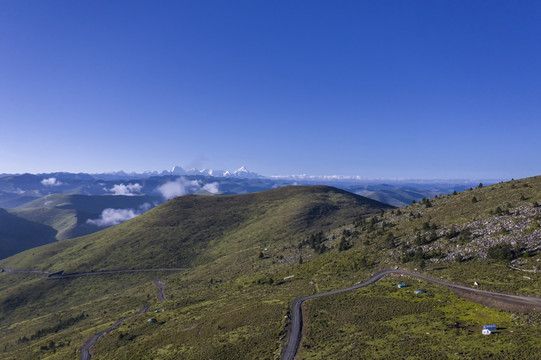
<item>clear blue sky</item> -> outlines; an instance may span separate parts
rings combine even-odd
[[[242,165],[264,174],[332,174],[357,175],[373,178],[516,178],[541,174],[541,1],[252,1],[93,1],[0,0],[0,173],[64,171],[88,172],[161,170],[174,166],[234,169]]]

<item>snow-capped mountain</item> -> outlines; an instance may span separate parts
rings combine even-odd
[[[257,173],[249,171],[245,166],[241,166],[240,168],[236,170],[229,174],[229,176],[244,178],[259,178],[263,177],[263,176]]]
[[[187,172],[180,166],[175,166],[171,169],[170,173],[174,175],[185,175]]]
[[[174,166],[169,173],[172,175],[196,175],[218,177],[226,177],[249,178],[262,178],[263,176],[257,173],[249,171],[245,166],[242,166],[238,169],[234,171],[223,170],[203,169],[199,169],[193,168],[189,170],[185,170],[180,166]]]

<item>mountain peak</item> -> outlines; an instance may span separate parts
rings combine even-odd
[[[244,178],[259,178],[264,177],[257,173],[249,171],[245,166],[241,166],[241,167],[234,171],[215,170],[206,168],[201,170],[196,168],[192,168],[186,171],[180,166],[174,166],[169,173],[175,175],[198,175],[218,177],[231,177],[229,176]]]
[[[242,166],[233,173],[240,173],[244,172],[245,173],[249,173],[249,172],[245,166]]]
[[[175,166],[171,169],[171,173],[173,174],[182,175],[186,174],[186,171],[180,166]]]
[[[240,168],[230,174],[230,176],[240,177],[247,178],[259,178],[263,176],[259,174],[254,172],[249,171],[245,166],[241,166]]]

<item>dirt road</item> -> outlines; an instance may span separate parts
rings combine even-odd
[[[158,288],[158,300],[162,302],[166,300],[165,296],[163,292],[164,290],[165,292],[165,283],[164,283],[161,281],[156,279],[155,281],[154,279],[154,283]]]
[[[97,341],[104,335],[116,328],[121,324],[127,319],[132,316],[127,316],[118,320],[106,330],[100,332],[92,337],[86,341],[81,349],[81,360],[90,360],[91,356],[90,349],[94,344]],[[150,305],[146,305],[136,313],[133,316],[141,314],[146,312],[150,307]]]
[[[400,270],[382,270],[366,281],[348,288],[341,289],[329,292],[296,298],[292,303],[291,324],[288,342],[282,354],[282,360],[293,360],[297,352],[302,336],[302,327],[303,321],[301,309],[302,303],[307,300],[341,293],[358,289],[373,284],[385,276],[391,274],[399,274],[411,276],[423,279],[438,284],[445,286],[457,292],[459,295],[469,297],[471,300],[483,303],[486,301],[491,306],[508,310],[508,306],[519,307],[525,310],[541,311],[541,298],[530,297],[498,293],[475,289],[442,281],[423,275]]]
[[[6,268],[1,268],[0,271],[12,274],[38,274],[42,276],[47,279],[61,279],[77,277],[84,276],[96,275],[119,274],[126,273],[149,272],[172,271],[186,271],[191,269],[189,268],[165,268],[143,269],[126,269],[114,270],[92,271],[84,272],[66,273],[62,271],[57,272],[53,273],[47,271],[33,270],[18,270]]]

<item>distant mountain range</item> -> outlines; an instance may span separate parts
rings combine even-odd
[[[186,170],[176,165],[169,171],[139,174],[120,172],[103,174],[73,173],[61,172],[41,174],[0,175],[0,221],[3,227],[0,232],[0,241],[3,245],[0,259],[31,247],[93,233],[132,218],[172,198],[186,194],[207,195],[230,195],[252,193],[292,185],[327,185],[394,206],[400,207],[422,199],[464,190],[477,186],[478,182],[459,181],[455,182],[447,181],[423,182],[362,180],[354,178],[296,176],[268,178],[242,167],[234,171],[227,171],[207,169],[200,170],[196,169]]]
[[[0,174],[0,208],[14,208],[45,196],[55,194],[108,195],[144,195],[160,197],[164,201],[172,197],[189,193],[238,194],[264,190],[289,185],[315,185],[319,184],[333,186],[395,206],[402,206],[421,199],[463,190],[477,186],[480,180],[393,180],[363,179],[359,177],[341,176],[319,176],[299,175],[266,177],[250,170],[243,166],[234,171],[206,169],[194,169],[186,170],[177,165],[170,170],[159,172],[127,173],[122,171],[118,172],[97,174],[60,172],[37,174]],[[489,184],[499,181],[489,180],[482,183]]]
[[[365,183],[369,184],[378,183],[413,183],[436,184],[463,183],[472,184],[481,181],[492,184],[503,181],[505,179],[405,179],[399,178],[395,179],[373,178],[368,178],[360,176],[340,175],[311,175],[305,174],[273,175],[267,176],[249,170],[244,166],[232,171],[228,170],[202,169],[193,168],[186,170],[182,166],[176,165],[169,170],[157,171],[146,171],[141,173],[121,171],[100,173],[76,173],[62,172],[44,173],[34,174],[46,178],[68,178],[74,180],[93,179],[110,180],[133,179],[142,179],[160,176],[169,176],[167,175],[179,176],[186,175],[220,177],[247,178],[251,179],[260,178],[279,180],[311,182],[342,182]],[[31,174],[11,174],[3,173],[0,177],[29,175]],[[58,185],[53,182],[47,185],[53,186]]]
[[[218,177],[225,177],[248,178],[264,178],[264,176],[258,173],[249,171],[244,165],[238,169],[234,171],[222,170],[204,169],[200,170],[194,168],[187,171],[179,166],[175,166],[171,169],[170,173],[174,175],[198,175]]]

